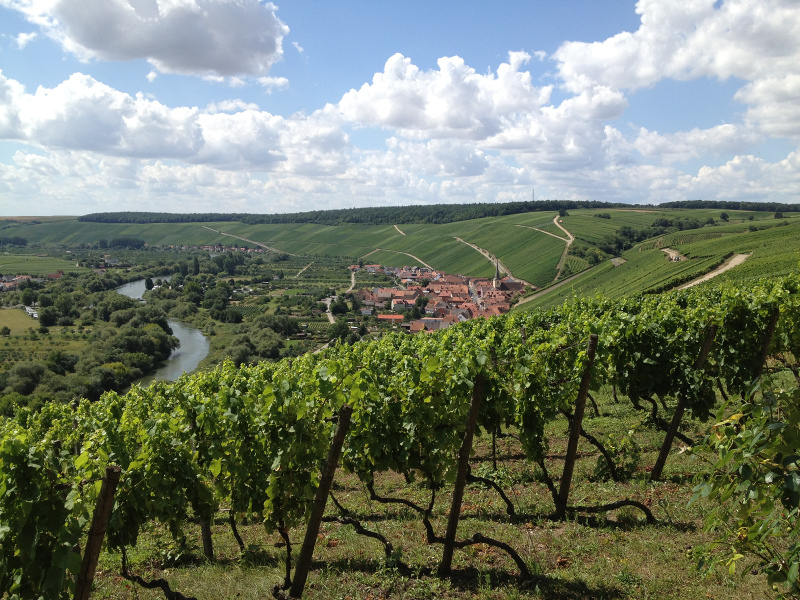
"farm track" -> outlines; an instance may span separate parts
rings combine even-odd
[[[743,263],[751,255],[747,254],[736,254],[714,270],[696,279],[675,288],[679,290],[686,289],[707,281]]]
[[[510,277],[526,285],[532,285],[530,282],[514,276],[511,272],[509,268],[500,261],[487,250],[464,240],[460,237],[454,236],[456,240],[471,247],[480,253],[493,264],[497,261],[499,269],[504,272]]]
[[[207,226],[203,225],[202,227],[209,230],[219,234],[231,237],[247,242],[251,243],[270,251],[277,253],[281,253],[286,254],[292,256],[297,256],[299,255],[287,252],[281,250],[253,240],[232,234],[213,229]]]
[[[376,252],[380,251],[379,250],[377,247],[366,254],[360,257],[362,259],[366,258],[375,253]]]
[[[394,226],[395,228],[401,235],[406,236],[406,234],[400,229],[398,225],[395,224]]]
[[[519,227],[528,228],[551,236],[567,243],[557,265],[557,272],[553,281],[558,281],[561,275],[568,253],[570,247],[574,241],[574,236],[565,228],[560,224],[558,215],[554,217],[553,222],[556,226],[564,232],[567,237],[566,239],[562,237],[547,231],[530,226],[522,225],[516,225]]]
[[[313,264],[313,261],[311,262],[300,270],[295,276],[295,278],[299,278],[301,274]]]
[[[436,270],[436,269],[418,257],[412,254],[405,252],[399,251],[380,248],[377,248],[365,256],[367,256],[377,251],[382,251],[391,252],[408,256],[414,259],[426,267],[432,270]]]
[[[560,223],[559,218],[557,215],[552,222],[567,235],[568,239],[564,250],[557,266],[557,273],[554,281],[558,281],[561,275],[570,247],[576,238],[565,228]]]
[[[687,258],[675,250],[670,248],[661,248],[662,251],[666,253],[669,257],[671,261],[675,262],[679,262],[685,260]]]
[[[555,290],[579,277],[580,277],[592,271],[596,267],[592,267],[581,272],[571,276],[536,293],[524,298],[517,303],[517,306],[527,303]]]

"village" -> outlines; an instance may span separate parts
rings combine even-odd
[[[351,265],[351,271],[365,270],[370,273],[390,275],[399,280],[402,287],[379,287],[354,291],[353,297],[359,302],[361,315],[374,315],[379,321],[388,322],[407,330],[411,334],[436,331],[473,318],[497,316],[508,312],[518,296],[525,292],[525,284],[510,277],[500,278],[499,264],[495,264],[495,278],[473,277],[450,274],[424,267],[409,267],[395,268],[378,265]]]

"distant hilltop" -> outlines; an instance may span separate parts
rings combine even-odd
[[[104,223],[134,223],[138,224],[165,223],[240,222],[253,225],[260,224],[312,223],[324,225],[365,224],[369,225],[420,224],[440,224],[489,217],[494,217],[532,212],[570,210],[584,208],[590,209],[613,208],[642,209],[653,208],[653,205],[567,200],[539,200],[533,201],[498,203],[444,204],[339,209],[280,214],[214,213],[107,212],[89,214],[79,217],[78,221]],[[761,211],[800,212],[800,204],[690,200],[659,204],[658,208],[709,209]]]

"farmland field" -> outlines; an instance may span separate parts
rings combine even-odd
[[[511,271],[516,276],[540,287],[547,285],[555,278],[557,265],[565,247],[565,242],[554,237],[531,229],[520,227],[510,227],[504,224],[491,224],[463,239],[485,249],[497,256]]]
[[[74,261],[60,259],[47,256],[41,257],[35,255],[3,253],[0,257],[0,274],[7,275],[27,274],[34,276],[42,277],[49,273],[54,273],[60,270],[67,272],[88,272],[89,269],[76,266]]]
[[[25,311],[21,309],[11,309],[5,308],[0,310],[0,328],[5,326],[9,328],[12,335],[18,335],[27,332],[30,327],[38,328],[38,321],[27,315]]]
[[[717,235],[717,231],[697,233],[680,232],[660,238],[661,243],[645,242],[624,253],[625,263],[615,268],[608,260],[552,292],[523,305],[526,310],[536,307],[550,308],[575,296],[602,294],[610,298],[616,298],[659,288],[673,281],[680,282],[687,278],[698,276],[722,261],[724,257],[736,253],[751,254],[744,263],[721,275],[722,280],[745,280],[768,275],[781,275],[796,271],[800,262],[800,220],[791,219],[787,225],[751,232],[742,232],[741,224],[736,227],[740,232]],[[673,248],[690,259],[675,263],[667,260],[665,254],[655,245]],[[761,224],[774,225],[772,216]]]

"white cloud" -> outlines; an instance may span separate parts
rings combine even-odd
[[[24,93],[24,86],[17,81],[8,79],[3,76],[2,71],[0,71],[0,139],[20,139],[22,135],[21,123],[19,115],[19,106]]]
[[[151,83],[157,78],[158,74],[156,71],[151,71],[146,75],[146,79]]]
[[[274,63],[282,57],[282,38],[288,34],[288,27],[275,15],[275,5],[254,0],[0,0],[0,4],[19,11],[67,50],[86,60],[94,58],[119,61],[146,59],[161,72],[226,77],[241,75],[266,75]]]
[[[262,87],[267,88],[270,92],[274,89],[286,89],[289,85],[289,79],[282,77],[261,77],[256,80]]]
[[[711,154],[716,156],[733,154],[737,154],[761,141],[761,137],[748,128],[731,124],[726,124],[702,130],[696,128],[690,131],[664,135],[641,128],[632,146],[646,158],[654,158],[666,164],[700,158]]]
[[[715,0],[688,0],[681,2],[664,2],[660,0],[640,0],[635,9],[641,16],[641,25],[636,32],[622,32],[599,43],[566,42],[552,55],[559,62],[559,73],[567,89],[577,93],[593,85],[602,84],[617,89],[634,89],[651,86],[664,78],[687,79],[702,77],[753,79],[767,74],[796,70],[800,50],[796,43],[800,30],[800,15],[794,0],[726,0],[717,7]]]
[[[643,21],[636,32],[619,34],[598,44],[565,43],[551,56],[558,68],[546,85],[535,85],[528,64],[548,58],[545,53],[512,52],[496,71],[480,74],[458,56],[440,58],[436,69],[421,70],[408,58],[396,53],[370,81],[309,115],[280,116],[264,111],[252,102],[233,98],[198,107],[170,107],[142,95],[132,96],[78,73],[59,85],[27,93],[20,83],[0,76],[0,139],[19,141],[29,146],[15,156],[13,165],[0,165],[0,188],[4,198],[36,197],[44,204],[64,195],[82,202],[86,212],[111,208],[109,202],[136,202],[141,209],[164,210],[164,198],[170,198],[170,210],[217,210],[268,211],[385,204],[528,199],[534,185],[538,196],[644,202],[697,198],[797,200],[800,166],[797,153],[772,163],[751,154],[772,135],[800,141],[800,49],[799,11],[789,0],[689,0],[679,3],[642,0],[636,5]],[[13,5],[83,57],[133,56],[137,40],[109,42],[96,20],[105,15],[153,31],[169,30],[174,15],[181,14],[196,26],[232,37],[223,18],[207,23],[202,11],[213,5],[235,27],[241,11],[274,16],[274,6],[243,0],[107,0],[109,6],[88,18],[61,21],[73,0],[0,0],[0,5]],[[663,132],[635,124],[619,129],[628,107],[626,92],[668,79],[686,80],[701,77],[742,79],[735,99],[747,107],[741,121],[709,127]],[[269,64],[279,58],[284,27],[272,36],[277,49],[253,69],[233,51],[223,61],[238,68],[191,67],[203,77],[232,84],[258,83],[269,89],[286,88],[288,79],[268,76]],[[353,147],[361,127],[370,127],[371,150]],[[158,66],[156,54],[165,49],[157,44],[146,57]],[[170,57],[173,71],[184,56],[177,49]],[[721,166],[696,167],[713,156]],[[256,44],[246,38],[237,52]],[[387,137],[384,148],[375,131]]]
[[[724,200],[741,199],[787,202],[797,202],[797,198],[800,194],[800,154],[793,152],[784,159],[774,163],[769,162],[751,155],[738,156],[719,167],[701,167],[696,176],[682,175],[677,179],[680,187],[698,195],[690,196]]]
[[[39,147],[92,151],[102,155],[147,159],[179,159],[188,164],[206,164],[232,170],[250,169],[261,171],[303,172],[308,175],[343,172],[350,143],[332,111],[319,111],[308,117],[297,115],[288,119],[259,110],[257,105],[236,99],[210,104],[204,111],[189,107],[170,108],[141,94],[133,97],[101,83],[86,75],[76,74],[52,89],[39,87],[34,94],[27,94],[18,82],[4,78],[0,73],[0,138],[20,140]]]
[[[508,63],[501,64],[496,74],[479,74],[459,57],[439,58],[437,71],[422,72],[406,57],[396,54],[387,61],[383,72],[375,74],[372,83],[346,93],[337,105],[346,120],[365,125],[378,125],[397,129],[406,137],[456,138],[478,140],[497,134],[503,128],[502,119],[536,109],[549,100],[550,87],[536,88],[532,85],[530,73],[520,68],[530,60],[530,55],[523,52],[510,52]]]
[[[745,86],[737,92],[736,99],[748,104],[749,108],[746,114],[746,119],[766,134],[781,137],[789,137],[800,141],[800,68],[795,68],[794,72],[788,72],[754,81]]]
[[[631,90],[652,86],[665,79],[688,80],[704,77],[722,80],[734,77],[748,82],[736,95],[736,99],[749,105],[747,120],[767,135],[800,137],[800,45],[800,12],[795,0],[728,0],[718,3],[713,0],[688,0],[681,2],[664,2],[660,0],[639,0],[636,11],[641,15],[641,25],[636,32],[623,32],[599,43],[566,42],[553,54],[564,88],[578,95],[605,85],[614,90]]]
[[[259,107],[254,103],[249,103],[239,99],[231,99],[209,104],[204,111],[209,114],[214,114],[222,112],[227,113],[231,113],[248,110],[251,111],[258,111]]]
[[[37,33],[33,32],[29,33],[21,33],[17,35],[16,40],[17,45],[19,49],[23,49],[32,41],[37,38]]]

